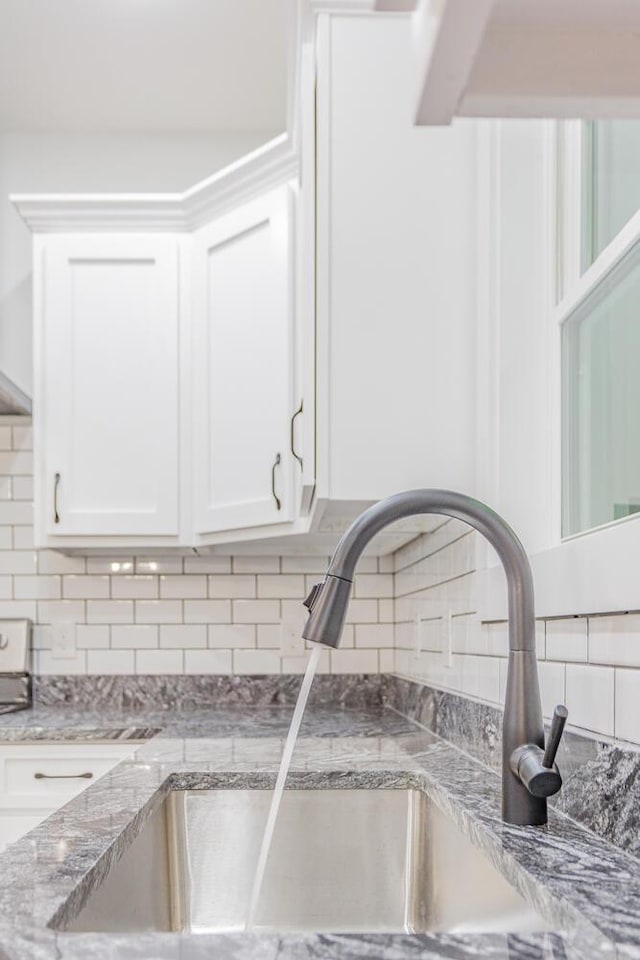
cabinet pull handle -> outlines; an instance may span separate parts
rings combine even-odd
[[[36,772],[34,775],[34,779],[77,779],[75,778],[84,779],[92,779],[94,775],[92,772],[88,772],[77,774],[49,774],[40,772]]]
[[[299,463],[301,471],[303,468],[303,458],[295,451],[295,442],[294,431],[296,418],[303,413],[303,400],[301,400],[300,407],[292,416],[290,426],[290,446],[292,455]]]
[[[277,468],[281,462],[281,454],[277,453],[275,460],[272,467],[272,473],[271,477],[272,485],[272,494],[275,501],[277,510],[281,510],[281,506],[282,506],[280,498],[277,495],[275,485],[275,476]]]
[[[54,479],[54,496],[53,500],[54,514],[54,523],[57,524],[60,522],[60,517],[58,509],[58,489],[60,484],[61,476],[59,472],[56,472]]]

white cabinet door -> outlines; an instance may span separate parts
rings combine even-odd
[[[174,535],[178,534],[178,238],[141,235],[81,236],[56,236],[43,241],[37,297],[41,326],[36,335],[37,422],[43,443],[38,492],[41,523],[47,535]]]
[[[197,534],[280,523],[292,517],[290,423],[294,408],[292,394],[293,349],[292,342],[292,200],[289,188],[283,187],[225,216],[197,232],[194,237],[194,366],[196,370],[195,408],[195,525]]]

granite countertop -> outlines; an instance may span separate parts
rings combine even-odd
[[[49,928],[71,919],[171,789],[273,785],[292,707],[250,707],[180,713],[104,711],[98,713],[66,707],[40,708],[0,718],[0,740],[80,740],[136,738],[158,731],[128,759],[0,855],[0,960],[90,960],[109,957],[131,960],[199,960],[212,957],[267,960],[368,957],[383,960],[410,958],[544,960],[611,956],[640,958],[640,873],[637,860],[552,810],[546,828],[524,828],[503,824],[500,818],[500,779],[494,772],[455,747],[390,710],[311,709],[305,718],[292,764],[292,786],[414,786],[425,791],[556,930],[563,934],[280,935],[247,933],[230,935],[68,933]]]

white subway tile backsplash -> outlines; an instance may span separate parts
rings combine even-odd
[[[267,650],[234,649],[233,654],[233,672],[237,674],[251,674],[255,675],[266,674],[277,674],[281,672],[281,660],[278,653]]]
[[[37,618],[39,623],[59,623],[63,622],[74,623],[83,623],[86,621],[85,610],[85,601],[79,600],[44,600],[37,603]],[[93,621],[94,622],[110,622],[109,620]]]
[[[155,624],[168,623],[180,623],[183,619],[183,614],[182,601],[178,600],[135,600],[135,623],[151,623]],[[119,603],[124,604],[131,603],[131,601],[112,601],[112,603]]]
[[[614,672],[613,668],[594,666],[585,664],[567,663],[566,668],[566,700],[570,710],[570,723],[588,730],[610,736],[614,735]]]
[[[495,704],[499,702],[500,692],[500,659],[495,657],[481,656],[476,657],[477,681],[477,697]]]
[[[143,675],[182,674],[184,670],[184,659],[182,650],[135,650],[135,673]]]
[[[254,574],[269,573],[276,574],[280,572],[280,557],[246,556],[234,556],[232,559],[232,569],[234,574]]]
[[[178,575],[160,575],[160,598],[178,598],[203,599],[207,598],[207,578],[204,574],[198,575],[193,575],[182,574]]]
[[[376,599],[351,599],[347,612],[346,623],[376,623],[378,619],[378,607]]]
[[[0,475],[33,475],[33,456],[31,452],[27,451],[13,450],[15,451],[0,452]]]
[[[35,657],[35,669],[36,673],[52,675],[61,674],[68,674],[75,675],[87,673],[87,651],[83,650],[79,650],[73,655],[62,659],[54,657],[50,650],[37,650]]]
[[[64,598],[71,599],[80,598],[93,599],[110,598],[110,592],[111,582],[109,576],[85,575],[68,574],[62,578],[62,586]]]
[[[0,451],[8,451],[12,449],[12,430],[11,426],[0,426]]]
[[[135,563],[135,573],[144,575],[155,574],[178,574],[182,573],[183,565],[182,557],[169,557],[167,558],[136,558]]]
[[[392,624],[370,624],[364,625],[360,624],[355,626],[355,648],[391,648],[394,644],[394,633]]]
[[[631,614],[607,617],[595,617],[589,618],[589,633],[588,654],[589,662],[625,666],[633,666],[640,667],[640,614]]]
[[[37,568],[39,574],[84,574],[86,571],[86,558],[66,556],[50,550],[40,550],[37,554]]]
[[[184,623],[227,623],[231,622],[231,601],[227,600],[184,600]]]
[[[207,647],[207,626],[204,624],[163,624],[160,628],[160,648],[181,649],[189,648],[194,649]]]
[[[22,501],[33,501],[33,480],[31,476],[14,476],[12,484],[12,499]]]
[[[231,674],[233,670],[233,656],[230,650],[196,649],[185,649],[184,654],[184,673],[189,674]]]
[[[132,623],[134,620],[134,603],[130,600],[117,600],[96,599],[96,600],[86,600],[86,623]]]
[[[393,597],[393,576],[389,574],[367,574],[357,573],[354,583],[354,596],[357,598],[388,598]]]
[[[565,703],[566,696],[565,689],[565,663],[560,663],[539,661],[538,670],[543,716],[548,719],[552,717],[554,709],[557,705]]]
[[[29,451],[33,450],[32,437],[33,432],[31,426],[20,426],[14,425],[12,429],[13,443],[13,451]]]
[[[37,576],[15,576],[14,580],[13,595],[16,600],[25,599],[34,599],[38,600],[51,599],[59,599],[61,596],[61,584],[59,576]]]
[[[226,575],[210,575],[208,579],[208,596],[213,599],[224,598],[236,598],[251,599],[256,597],[256,577],[253,575]]]
[[[151,575],[136,575],[127,574],[110,577],[111,591],[111,597],[115,599],[157,599],[159,594],[158,577]]]
[[[379,652],[379,667],[380,673],[390,673],[394,672],[395,666],[394,667],[395,657],[395,651],[391,649],[381,649]]]
[[[305,580],[304,576],[292,574],[284,575],[278,575],[260,574],[257,578],[257,596],[260,598],[299,598],[300,603],[306,595]]]
[[[389,623],[393,624],[395,620],[395,604],[393,599],[378,599],[378,620],[383,623]]]
[[[135,568],[135,560],[127,558],[121,559],[95,557],[88,557],[86,561],[86,572],[89,574],[106,574],[112,577],[127,576],[134,574]]]
[[[256,626],[252,624],[210,624],[207,629],[208,637],[208,646],[212,648],[252,648],[256,646]]]
[[[32,600],[2,600],[0,603],[0,617],[8,619],[20,619],[27,618],[35,621],[37,618],[37,602]]]
[[[199,556],[195,556],[184,557],[183,568],[184,573],[189,574],[231,574],[231,557],[227,556],[209,555]]]
[[[376,650],[355,649],[351,650],[347,649],[330,650],[331,673],[376,673],[379,671],[378,654]]]
[[[246,600],[232,600],[233,618],[233,623],[279,623],[280,619],[280,602],[274,599]]]
[[[131,650],[99,650],[91,649],[87,651],[87,672],[90,674],[110,674],[114,675],[121,674],[130,674],[134,673],[134,652]]]
[[[322,557],[304,556],[281,557],[281,569],[283,574],[294,573],[309,574],[322,576],[326,573],[330,560],[329,556]]]
[[[615,736],[620,739],[630,741],[634,743],[640,743],[640,670],[615,669]]]
[[[567,619],[546,621],[546,655],[549,660],[587,662],[587,619],[577,617]]]
[[[280,623],[277,624],[259,624],[256,629],[257,633],[257,648],[274,649],[279,650],[282,645],[282,627]],[[300,638],[299,644],[296,644],[302,653],[303,647],[303,643]]]
[[[76,643],[77,649],[108,649],[110,646],[110,635],[113,629],[122,629],[120,628],[111,628],[107,625],[92,625],[78,624],[76,627]],[[50,648],[51,642],[46,645]]]
[[[111,627],[111,647],[114,649],[145,649],[158,647],[158,626],[150,624],[116,624]]]
[[[20,575],[21,574],[35,574],[37,569],[37,555],[35,551],[27,550],[22,551],[4,550],[0,552],[0,574]]]
[[[31,502],[21,501],[0,501],[0,524],[5,525],[33,525],[33,510]]]

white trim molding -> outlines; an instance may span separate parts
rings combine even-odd
[[[190,188],[182,193],[62,194],[12,194],[9,199],[33,233],[112,231],[157,231],[190,232],[230,209],[297,177],[299,168],[298,152],[291,135],[284,133]]]

